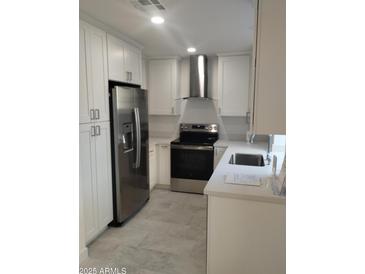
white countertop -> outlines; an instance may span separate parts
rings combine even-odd
[[[204,194],[223,197],[252,200],[275,203],[285,204],[285,197],[274,195],[272,189],[271,184],[269,179],[272,173],[272,164],[263,167],[236,165],[229,164],[229,162],[231,155],[237,153],[262,154],[265,160],[267,153],[267,144],[263,143],[255,144],[251,144],[244,142],[220,140],[213,145],[217,147],[227,147],[225,152],[213,173],[204,190]],[[238,174],[253,175],[261,181],[261,186],[254,186],[235,184],[231,184],[225,183],[225,175],[232,174]],[[284,157],[284,153],[275,153],[278,158],[278,167],[277,174],[279,173]]]

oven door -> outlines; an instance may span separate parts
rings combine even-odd
[[[214,146],[185,145],[171,144],[171,177],[173,178],[186,179],[208,181],[211,176],[213,172],[214,156]]]

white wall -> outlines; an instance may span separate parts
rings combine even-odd
[[[178,135],[178,122],[180,117],[178,116],[162,116],[150,115],[149,118],[149,133],[150,137],[163,137],[170,138],[177,137]]]

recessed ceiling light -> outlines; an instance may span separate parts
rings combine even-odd
[[[165,20],[163,20],[165,19],[159,16],[155,16],[151,18],[151,22],[155,24],[160,24],[164,23]]]
[[[192,53],[196,52],[196,48],[192,47],[190,47],[186,50],[190,53]]]

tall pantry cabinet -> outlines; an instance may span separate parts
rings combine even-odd
[[[85,244],[89,243],[93,239],[104,230],[108,223],[112,221],[113,216],[112,203],[111,151],[110,144],[110,135],[109,112],[108,89],[107,48],[106,32],[103,31],[80,20],[79,37],[79,43],[80,47],[79,52],[79,124],[79,142],[80,198],[83,204],[80,207],[80,218],[84,227],[80,227],[80,232],[85,240]],[[80,251],[84,247],[80,247]]]

